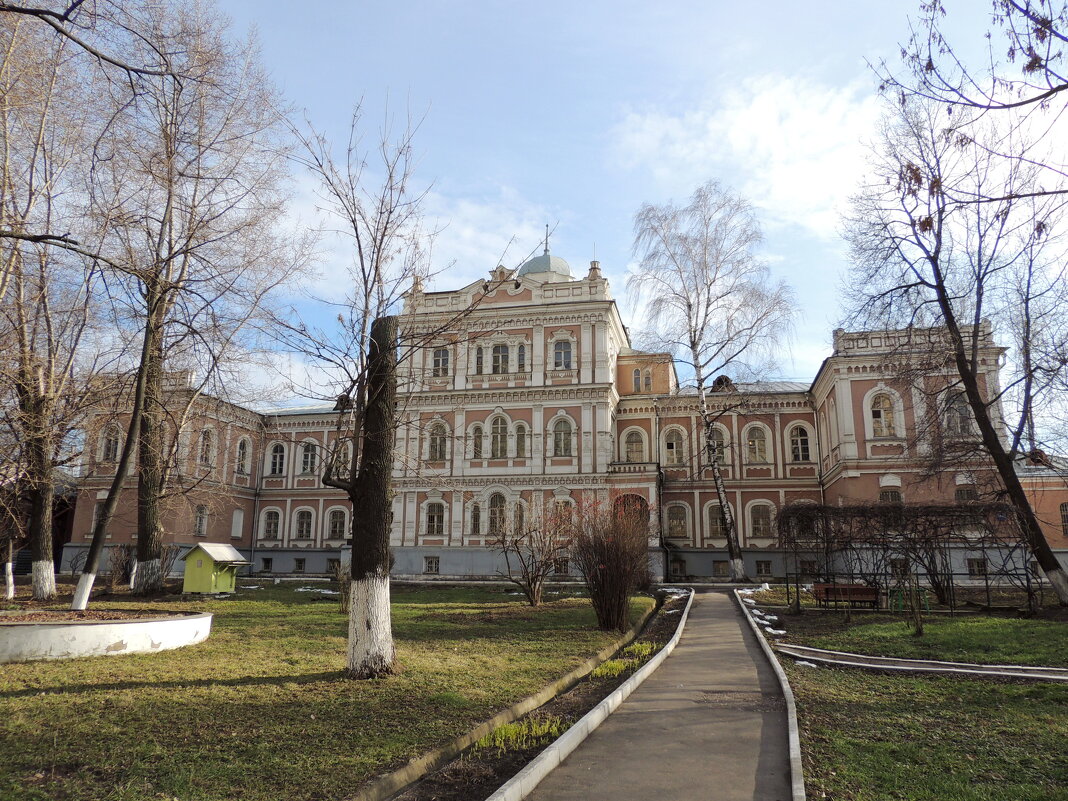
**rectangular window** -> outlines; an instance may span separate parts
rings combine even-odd
[[[444,532],[444,504],[440,503],[431,503],[427,505],[426,516],[426,536],[441,536]]]
[[[955,501],[958,503],[964,503],[973,502],[978,499],[978,494],[976,488],[973,486],[958,486],[955,491]]]
[[[969,558],[967,561],[967,568],[969,577],[974,578],[984,578],[987,574],[987,560],[984,558]]]
[[[243,522],[244,512],[240,508],[233,511],[232,519],[231,534],[231,539],[240,539],[243,534]]]
[[[770,560],[756,560],[756,575],[762,577],[770,577],[772,574],[772,564]]]
[[[903,577],[909,575],[909,560],[906,558],[891,558],[889,562],[890,570],[893,577]]]
[[[273,569],[273,558],[263,558],[261,561],[261,572],[267,573],[271,573]]]
[[[327,563],[328,573],[331,575],[335,575],[340,568],[340,559],[334,558],[328,558]]]
[[[569,560],[565,557],[560,558],[553,559],[553,571],[555,575],[569,575],[570,572],[569,567]]]
[[[684,560],[678,559],[673,559],[670,564],[670,570],[672,577],[682,577],[686,575],[686,564]]]
[[[207,520],[208,514],[206,506],[197,506],[195,514],[194,531],[194,535],[200,537],[207,537]]]
[[[799,567],[800,572],[803,576],[814,577],[819,575],[820,571],[818,562],[814,560],[800,560]]]
[[[713,563],[713,576],[722,578],[729,576],[729,563],[725,560],[715,560]]]
[[[899,490],[889,489],[891,490],[881,490],[879,498],[880,502],[887,503],[902,503],[903,499],[902,494]]]
[[[443,377],[448,375],[449,365],[449,351],[445,348],[438,348],[433,351],[432,366],[432,377]]]
[[[423,574],[439,574],[440,564],[440,559],[436,556],[426,556],[424,559],[424,567]]]
[[[505,345],[498,345],[493,347],[492,352],[492,374],[505,374],[509,373],[509,348]]]
[[[306,564],[306,558],[296,558],[294,561],[294,573],[301,573],[305,572]]]

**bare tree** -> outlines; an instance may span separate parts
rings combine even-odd
[[[531,607],[536,607],[541,604],[545,583],[568,558],[575,532],[575,524],[570,504],[548,507],[528,520],[523,518],[520,511],[515,513],[513,521],[489,521],[498,528],[490,531],[489,546],[504,556],[505,570],[499,574],[516,585],[523,593]]]
[[[919,101],[890,104],[873,155],[871,174],[857,198],[846,228],[854,265],[851,303],[856,321],[888,327],[933,326],[944,331],[945,358],[940,366],[948,372],[931,415],[945,442],[963,453],[980,454],[996,471],[1002,496],[1015,509],[1029,547],[1063,603],[1068,603],[1068,578],[1048,544],[1014,467],[1022,445],[1029,441],[1036,402],[1062,379],[1067,365],[1062,353],[1045,353],[1052,348],[1040,322],[1067,299],[1063,278],[1064,250],[1058,243],[1062,199],[1053,195],[1037,206],[1030,198],[1037,172],[1021,161],[1005,162],[980,138],[985,133],[999,142],[1004,134],[990,121],[947,119],[937,106]],[[988,319],[1015,326],[1014,337],[1020,349],[1009,358],[1017,364],[1006,387],[999,386]],[[984,203],[971,202],[979,194],[1003,199]]]
[[[160,567],[164,536],[161,502],[172,488],[180,429],[203,389],[211,384],[241,343],[241,334],[261,311],[272,290],[288,279],[300,264],[300,242],[288,242],[281,222],[285,207],[285,136],[276,96],[261,67],[255,42],[229,42],[225,22],[207,7],[158,4],[147,9],[150,38],[131,43],[133,61],[159,57],[167,68],[160,75],[140,76],[138,102],[131,104],[118,88],[112,92],[113,120],[97,147],[92,187],[93,209],[105,234],[91,252],[103,254],[115,279],[119,326],[138,347],[133,363],[126,445],[137,441],[138,548],[135,593],[157,592],[163,579]],[[74,606],[84,605],[98,565],[99,547],[119,492],[128,448],[124,446],[114,481],[97,526]],[[176,413],[164,385],[167,371],[190,370],[196,375],[196,389]]]
[[[783,281],[774,281],[754,251],[763,238],[751,204],[712,180],[697,188],[686,206],[645,204],[636,214],[634,251],[639,263],[628,280],[628,288],[643,307],[649,331],[642,344],[670,354],[685,368],[685,379],[698,393],[709,458],[708,468],[713,478],[726,533],[731,580],[746,579],[736,525],[727,497],[715,434],[715,421],[724,411],[723,405],[709,402],[715,376],[730,370],[739,378],[764,375],[774,363],[775,352],[788,335],[796,311],[791,291]]]
[[[71,438],[85,412],[87,386],[100,364],[92,337],[99,273],[95,264],[63,248],[19,238],[0,239],[0,375],[6,392],[0,402],[0,419],[16,448],[11,451],[19,466],[7,477],[16,482],[27,519],[24,527],[33,553],[33,594],[38,600],[55,596],[52,544],[52,514],[57,469],[71,456]],[[50,228],[54,222],[84,211],[79,200],[77,176],[85,169],[94,112],[92,101],[79,101],[77,95],[83,76],[71,64],[64,43],[22,24],[13,24],[0,33],[0,211],[0,229],[23,232]]]
[[[892,91],[902,102],[913,97],[942,106],[951,114],[964,111],[964,126],[990,112],[1002,118],[1005,128],[1032,134],[1026,147],[1020,149],[1018,140],[986,139],[982,145],[1003,159],[1038,166],[1041,179],[1029,186],[1012,188],[1013,197],[1065,195],[1068,167],[1056,142],[1063,137],[1061,119],[1068,105],[1068,64],[1065,59],[1068,42],[1068,4],[1061,0],[990,0],[985,45],[981,52],[970,43],[961,42],[950,33],[957,18],[974,10],[947,12],[942,0],[925,0],[920,4],[918,21],[901,47],[902,67],[893,67],[881,62],[875,69],[884,90]],[[991,185],[973,200],[981,203],[1010,197],[1007,189]],[[976,60],[964,54],[972,50],[984,53]]]

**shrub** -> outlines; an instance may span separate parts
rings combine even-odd
[[[626,506],[618,505],[613,513],[596,507],[584,510],[578,522],[578,530],[573,543],[573,557],[582,574],[601,629],[606,630],[625,631],[628,625],[629,600],[648,575],[648,517]]]

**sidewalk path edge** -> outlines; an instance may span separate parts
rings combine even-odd
[[[785,699],[787,710],[789,752],[790,760],[792,801],[806,801],[799,733],[794,696],[787,677],[776,655],[752,616],[747,604],[743,603],[738,591],[733,589],[732,594],[759,643],[764,653],[777,677]]]
[[[644,613],[625,635],[600,651],[564,676],[551,683],[535,694],[527,697],[483,722],[473,729],[459,736],[444,746],[413,759],[400,768],[377,778],[353,795],[346,797],[349,801],[385,801],[455,757],[479,739],[497,728],[520,718],[568,690],[603,662],[636,638],[649,620],[661,606],[656,604]]]
[[[681,615],[675,634],[655,656],[556,740],[550,744],[533,760],[485,801],[521,801],[613,712],[630,694],[656,670],[674,649],[682,635],[694,597],[694,592],[691,588],[686,606]]]

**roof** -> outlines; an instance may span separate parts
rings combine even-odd
[[[190,556],[198,548],[204,551],[211,559],[217,563],[232,564],[250,564],[232,545],[223,543],[199,543],[179,558],[184,560]]]
[[[518,269],[517,278],[528,274],[551,273],[571,279],[573,275],[570,266],[564,259],[550,255],[547,246],[544,253],[528,260]]]
[[[807,392],[810,387],[809,383],[794,381],[761,381],[757,382],[739,382],[734,385],[736,390],[740,393],[756,394],[763,393],[786,393]],[[678,394],[689,395],[696,395],[696,388],[690,386],[681,388]]]

